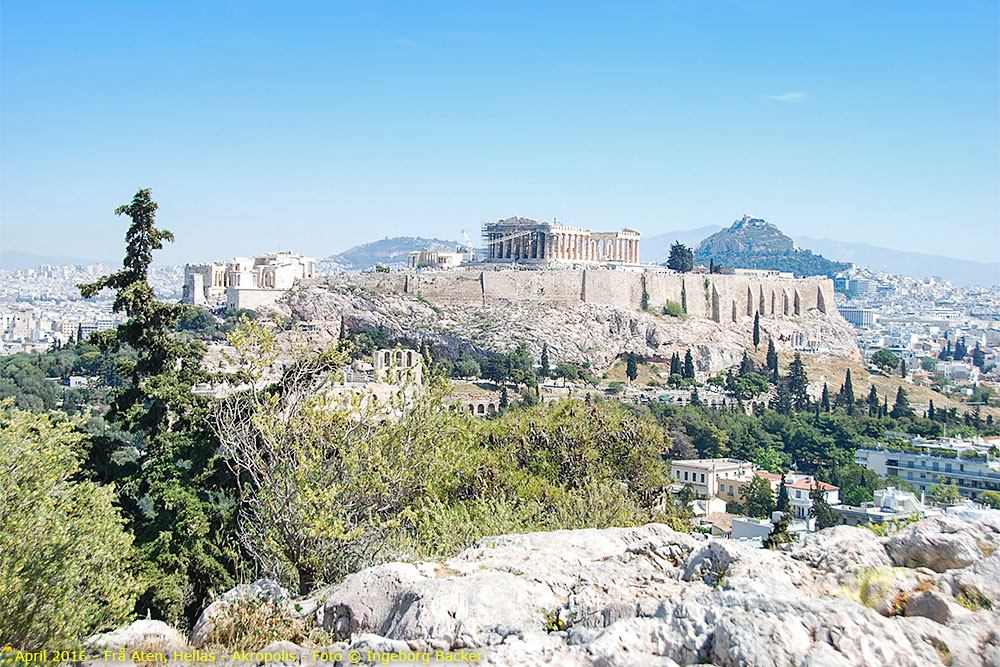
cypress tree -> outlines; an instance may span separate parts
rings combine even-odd
[[[637,376],[637,365],[635,357],[633,353],[629,353],[627,360],[626,369],[626,376],[630,382],[635,380]]]
[[[782,474],[776,505],[776,509],[783,512],[787,511],[790,502],[785,480],[784,474]]]
[[[543,345],[540,357],[540,374],[544,377],[549,377],[550,371],[548,349],[547,343],[543,343]]]
[[[741,378],[755,371],[754,367],[753,362],[746,351],[745,351],[742,359],[739,374]]]
[[[682,371],[680,358],[678,353],[675,352],[671,357],[670,366],[670,375],[681,375]]]
[[[869,394],[867,399],[868,409],[868,413],[870,417],[875,417],[879,416],[879,405],[877,391],[875,385],[871,384]]]
[[[913,417],[913,411],[909,404],[907,395],[903,387],[901,385],[897,391],[895,403],[890,414],[894,419],[898,419],[906,417]]]
[[[766,358],[766,366],[769,371],[773,382],[777,383],[779,378],[778,363],[778,357],[774,346],[773,339],[769,339],[769,343]]]
[[[808,389],[808,380],[800,354],[796,353],[795,357],[789,366],[788,385],[788,390],[791,396],[793,407],[796,411],[802,411],[807,407],[809,402]]]
[[[760,333],[759,312],[755,313],[753,332],[753,342],[755,350],[758,348],[760,341]]]
[[[906,378],[906,367],[905,360],[901,358],[900,363],[900,374],[902,378]]]
[[[846,410],[849,415],[853,415],[855,403],[855,396],[853,388],[853,384],[851,370],[847,369],[844,383],[841,392]]]
[[[692,355],[690,349],[688,349],[685,356],[683,370],[683,377],[686,379],[695,379],[695,372]]]
[[[830,412],[831,408],[829,396],[828,387],[825,382],[823,386],[822,399],[822,408],[824,412]]]
[[[935,419],[935,410],[933,400],[934,399],[930,399],[927,414],[927,418],[932,421],[936,420]]]

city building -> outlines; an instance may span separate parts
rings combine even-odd
[[[874,501],[865,503],[859,507],[842,504],[832,508],[841,515],[843,525],[863,526],[869,524],[878,524],[894,521],[901,521],[907,519],[915,514],[924,514],[926,510],[923,499],[910,492],[891,487],[874,491]]]
[[[671,462],[673,481],[673,487],[680,489],[686,484],[690,484],[698,496],[707,497],[715,496],[723,480],[734,479],[741,479],[753,473],[754,463],[730,458],[715,459],[676,460]]]
[[[484,261],[492,263],[553,264],[638,264],[640,231],[627,228],[614,232],[596,232],[584,228],[564,226],[557,221],[547,222],[527,218],[514,217],[483,225],[483,243],[486,249]]]
[[[963,497],[976,500],[983,491],[1000,491],[1000,460],[991,457],[989,445],[954,439],[943,439],[936,441],[915,439],[905,446],[881,445],[876,448],[857,449],[855,456],[856,462],[874,471],[882,477],[897,476],[913,485],[920,492],[927,492],[933,484],[955,484]]]
[[[838,310],[842,317],[854,326],[861,327],[869,327],[874,325],[877,321],[878,316],[875,309],[844,306],[839,306]]]
[[[215,262],[203,264],[189,264],[185,265],[182,302],[214,309],[251,309],[273,304],[299,280],[315,277],[315,260],[295,253],[285,251],[254,257],[253,259],[237,257],[228,262]]]
[[[786,483],[792,514],[798,519],[807,519],[813,504],[812,493],[818,489],[826,502],[832,506],[840,505],[839,492],[839,487],[817,480],[811,476],[796,476],[786,476]]]

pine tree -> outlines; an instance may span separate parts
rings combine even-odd
[[[800,354],[796,353],[795,357],[789,366],[788,385],[788,390],[792,400],[792,405],[795,411],[799,412],[805,409],[809,405],[808,386],[808,380]]]
[[[817,479],[815,488],[810,493],[810,498],[812,502],[809,512],[810,516],[816,519],[816,529],[820,530],[832,527],[840,524],[840,516],[829,504],[820,488],[820,483]]]
[[[627,360],[626,369],[626,376],[630,382],[634,381],[637,377],[637,365],[635,357],[633,353],[629,353]]]
[[[887,401],[887,397],[883,397],[883,402],[881,410],[879,416],[883,418],[889,416],[889,411]]]
[[[744,377],[754,372],[754,365],[752,360],[745,350],[743,356],[741,363],[739,374],[740,377]]]
[[[769,343],[766,358],[766,366],[769,371],[773,382],[777,383],[779,379],[778,361],[778,357],[774,346],[773,339],[769,339]]]
[[[952,355],[952,358],[957,361],[963,360],[968,354],[968,349],[967,349],[964,336],[962,336],[956,341]]]
[[[785,512],[781,517],[774,525],[770,534],[763,542],[763,547],[769,549],[775,549],[779,545],[795,541],[797,538],[789,533],[788,529],[794,517],[791,512]]]
[[[540,375],[546,378],[550,376],[550,367],[549,362],[548,347],[547,343],[543,343],[540,359]]]
[[[770,408],[781,414],[786,415],[792,411],[792,399],[787,387],[786,383],[782,382],[778,385],[777,391],[771,401]]]
[[[675,241],[671,246],[667,266],[671,269],[680,273],[690,272],[694,266],[694,259],[692,251],[679,241]]]
[[[690,406],[697,407],[702,405],[698,392],[696,387],[694,387],[691,392],[689,400]]]
[[[675,352],[671,357],[670,366],[670,376],[676,375],[680,376],[682,373],[681,361],[678,353]]]
[[[753,332],[753,343],[755,350],[758,348],[760,341],[760,329],[759,312],[755,313]]]
[[[692,355],[690,349],[688,349],[685,354],[683,370],[683,377],[686,379],[695,379],[695,372]]]
[[[927,414],[927,419],[934,421],[936,420],[935,409],[933,399],[930,399]]]
[[[824,382],[821,402],[823,411],[829,413],[831,410],[828,388],[827,384]]]

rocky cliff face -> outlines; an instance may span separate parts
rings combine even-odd
[[[721,324],[705,318],[681,319],[607,305],[589,303],[567,306],[511,301],[504,301],[477,306],[434,305],[416,296],[372,290],[346,284],[313,285],[293,292],[282,307],[302,320],[344,321],[347,330],[362,331],[379,326],[393,339],[433,344],[453,357],[463,350],[479,355],[488,350],[507,351],[523,340],[538,360],[543,344],[548,343],[551,364],[590,362],[593,368],[603,370],[630,352],[648,361],[669,361],[671,354],[691,349],[698,370],[715,372],[738,364],[752,337],[752,319],[746,318],[738,324]],[[795,318],[761,317],[762,341],[773,336],[778,350],[792,350],[792,338],[797,333],[819,342],[822,351],[837,356],[859,359],[854,331],[840,318],[832,318],[814,310]]]
[[[888,540],[861,528],[841,527],[822,531],[779,552],[755,549],[729,540],[698,540],[657,524],[640,527],[548,532],[489,538],[444,563],[391,563],[364,570],[310,599],[293,601],[264,583],[257,584],[262,599],[278,601],[331,633],[336,643],[320,650],[344,655],[345,665],[352,650],[368,665],[367,653],[477,653],[482,665],[713,665],[912,666],[932,665],[977,666],[1000,665],[1000,614],[989,609],[1000,603],[1000,520],[967,523],[948,517],[917,522]],[[211,642],[211,618],[218,618],[224,605],[243,604],[252,588],[216,602],[200,619],[194,638],[195,645]],[[300,655],[309,664],[313,651],[284,642],[262,649]],[[106,647],[123,642],[127,631],[92,638],[87,644]]]

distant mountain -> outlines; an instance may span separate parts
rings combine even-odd
[[[11,271],[31,269],[39,265],[80,265],[85,266],[99,264],[107,266],[115,266],[119,264],[110,262],[106,260],[99,260],[86,258],[55,256],[50,256],[11,250],[0,251],[0,269]]]
[[[641,261],[651,263],[665,263],[668,259],[670,247],[676,240],[690,247],[695,247],[705,238],[723,229],[720,225],[710,225],[693,229],[669,232],[642,238],[640,245]]]
[[[454,251],[458,243],[439,239],[430,239],[418,237],[388,237],[381,240],[360,245],[343,252],[318,261],[317,269],[324,273],[335,271],[368,270],[379,264],[390,266],[400,266],[405,265],[407,253],[425,248],[442,251]]]
[[[694,251],[696,261],[707,265],[712,261],[728,268],[768,269],[792,272],[799,276],[826,275],[831,277],[848,268],[849,264],[835,262],[797,247],[792,239],[782,233],[778,228],[762,219],[745,215],[728,228],[711,235],[700,243]]]
[[[944,278],[957,285],[978,285],[984,287],[1000,285],[1000,262],[979,262],[936,255],[907,252],[864,244],[796,236],[796,242],[809,247],[833,259],[852,263],[872,269],[924,279],[933,276]]]

